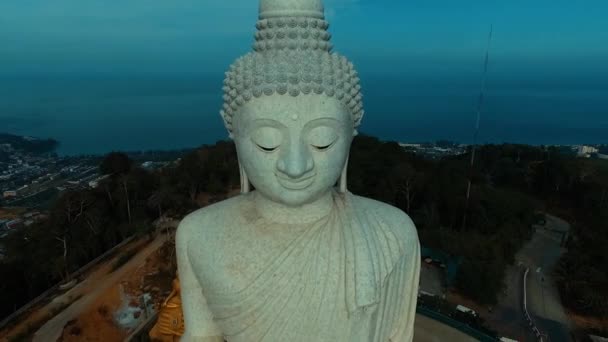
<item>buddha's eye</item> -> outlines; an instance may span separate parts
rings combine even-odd
[[[312,129],[309,134],[309,141],[312,147],[319,151],[325,151],[331,148],[339,138],[334,128],[326,126],[319,126]]]
[[[333,144],[326,145],[322,146],[317,146],[313,144],[313,147],[320,151],[323,151],[329,149]]]
[[[261,150],[268,153],[273,152],[278,149],[282,141],[282,135],[281,131],[276,128],[272,127],[264,126],[266,127],[261,127],[255,130],[251,137],[253,143]]]
[[[266,152],[271,152],[275,151],[278,147],[265,147],[261,145],[257,144],[256,144],[259,148]]]

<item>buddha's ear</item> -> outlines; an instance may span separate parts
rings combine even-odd
[[[348,160],[348,156],[347,158],[343,168],[339,181],[339,185],[338,189],[340,193],[346,193],[347,191],[347,176]]]
[[[242,166],[240,160],[239,161],[239,167],[240,177],[241,191],[242,195],[250,192],[250,182],[249,182],[247,174],[245,170]]]
[[[359,130],[355,129],[353,131],[353,137],[356,137],[358,135],[358,131]]]

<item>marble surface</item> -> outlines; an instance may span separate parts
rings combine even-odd
[[[330,40],[322,34],[326,27],[321,0],[261,0],[258,31],[278,28],[297,29],[293,36],[289,30],[263,34],[271,43],[256,34],[256,51],[238,60],[227,74],[224,89],[224,107],[221,114],[236,145],[241,177],[241,195],[198,210],[185,218],[179,226],[176,241],[186,331],[181,341],[349,341],[412,341],[420,268],[420,248],[415,226],[404,212],[387,204],[355,195],[348,191],[347,173],[350,145],[363,115],[362,98],[354,66],[343,57],[331,54],[326,45],[310,43],[307,39]],[[275,45],[272,39],[284,40],[290,38],[295,45],[285,41]]]

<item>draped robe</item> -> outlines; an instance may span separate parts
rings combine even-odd
[[[204,298],[205,309],[211,313],[214,327],[230,342],[273,341],[312,341],[353,342],[412,341],[419,278],[420,252],[416,231],[410,219],[396,208],[348,193],[344,194],[333,192],[333,205],[328,215],[310,224],[286,225],[259,218],[249,195],[238,196],[231,207],[238,207],[241,215],[232,215],[233,225],[238,225],[244,233],[239,237],[248,241],[237,248],[253,250],[247,258],[235,259],[235,246],[226,244],[236,236],[228,233],[208,234],[210,249],[188,243],[184,257],[179,258],[180,248],[178,240],[178,260],[181,274],[195,268],[195,277]],[[290,232],[272,237],[282,243],[265,244],[256,252],[256,235],[247,236],[246,232],[261,228],[271,236],[275,232]],[[198,323],[189,318],[186,310],[186,329]],[[261,261],[248,264],[246,260],[261,254]],[[234,276],[240,272],[247,274],[246,280]],[[235,263],[247,269],[235,270]],[[220,207],[215,211],[225,211],[227,207]],[[224,250],[226,254],[210,252]],[[219,239],[212,236],[225,235]]]

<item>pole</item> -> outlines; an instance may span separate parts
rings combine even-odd
[[[479,97],[477,105],[475,131],[474,129],[473,143],[471,151],[470,167],[467,187],[462,229],[463,231],[466,227],[467,219],[467,214],[469,206],[472,183],[473,170],[475,159],[480,122],[485,90],[489,57],[489,52],[493,31],[493,25],[491,25],[488,37],[482,78]]]

